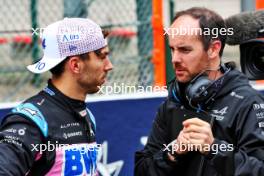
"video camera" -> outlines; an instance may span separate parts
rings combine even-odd
[[[264,78],[264,38],[259,38],[261,39],[256,39],[250,40],[241,44],[240,45],[240,60],[242,71],[243,73],[247,75],[247,77],[251,80],[263,80]]]

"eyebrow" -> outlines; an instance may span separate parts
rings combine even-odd
[[[193,47],[188,45],[184,45],[174,46],[170,45],[168,46],[172,49],[173,48],[181,49],[184,48],[189,49],[193,49]]]
[[[111,52],[108,50],[102,53],[106,54],[109,54]]]
[[[194,47],[186,45],[181,45],[183,46],[177,46],[177,48],[181,48],[192,49]]]
[[[100,57],[107,57],[105,56],[109,55],[110,51],[98,51],[100,52],[95,52],[97,56],[98,55]]]
[[[104,51],[99,53],[102,55],[109,55],[110,51]]]

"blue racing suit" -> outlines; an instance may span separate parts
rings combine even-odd
[[[69,98],[63,94],[49,81],[47,87],[36,95],[30,98],[12,110],[12,112],[3,118],[0,130],[0,175],[51,175],[97,175],[96,162],[97,154],[100,147],[95,141],[95,134],[96,126],[94,118],[92,114],[86,106],[85,102]]]

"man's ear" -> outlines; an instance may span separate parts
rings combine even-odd
[[[81,68],[82,64],[81,66],[81,61],[79,57],[75,56],[74,56],[70,58],[67,65],[68,65],[68,69],[73,73],[80,73]]]
[[[219,56],[219,55],[221,48],[221,42],[218,40],[214,40],[216,41],[212,41],[207,52],[208,53],[208,57],[211,59],[212,59]]]

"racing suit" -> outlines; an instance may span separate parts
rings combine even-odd
[[[135,175],[140,176],[146,175],[153,176],[201,176],[264,176],[264,99],[262,95],[251,87],[247,79],[243,74],[236,70],[232,70],[222,78],[221,87],[213,101],[208,106],[203,108],[206,113],[197,113],[189,106],[187,102],[176,101],[170,93],[168,97],[158,110],[157,114],[155,119],[146,145],[142,151],[135,152]],[[197,151],[191,151],[185,154],[175,156],[175,161],[169,160],[167,153],[167,145],[172,141],[176,139],[183,127],[182,122],[187,119],[197,117],[211,123],[213,135],[215,139],[211,149],[207,155],[203,155]]]
[[[96,162],[97,154],[100,146],[95,141],[95,134],[96,124],[93,116],[86,106],[85,102],[69,98],[63,94],[49,81],[47,86],[36,95],[30,98],[12,110],[12,112],[2,119],[0,134],[0,175],[76,175],[97,175]]]

